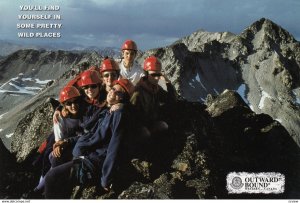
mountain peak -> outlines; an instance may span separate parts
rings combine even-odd
[[[244,30],[241,34],[241,37],[248,39],[253,39],[254,35],[260,33],[264,35],[266,37],[277,43],[292,43],[296,42],[295,38],[287,31],[283,28],[269,19],[263,18],[261,18],[261,19],[255,22]]]

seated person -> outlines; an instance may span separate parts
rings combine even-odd
[[[111,88],[116,80],[118,79],[120,75],[120,71],[118,63],[113,60],[113,59],[108,58],[103,60],[101,65],[100,70],[101,77],[102,77],[106,92],[108,93]]]
[[[74,160],[55,167],[46,174],[45,179],[45,199],[60,198],[69,198],[69,197],[74,181],[70,175],[71,169],[74,170],[78,169],[78,162],[81,169],[84,168],[84,173],[78,178],[75,181],[80,184],[86,184],[93,183],[97,185],[102,186],[105,190],[109,190],[113,181],[115,169],[118,165],[120,146],[127,127],[127,122],[129,122],[126,111],[126,105],[129,101],[134,89],[134,87],[130,81],[125,79],[121,79],[116,81],[108,93],[106,101],[107,101],[107,105],[105,117],[93,135],[87,139],[83,137],[79,138],[73,150]],[[119,103],[123,103],[122,107],[113,112],[109,112],[110,108]],[[66,146],[69,144],[67,140],[62,146]],[[79,174],[75,172],[74,174]]]
[[[71,150],[69,150],[69,154],[66,150],[63,154],[61,148],[53,147],[56,143],[61,141],[70,137],[76,136],[81,134],[81,130],[79,125],[81,116],[83,112],[83,108],[82,103],[81,96],[77,88],[70,86],[66,86],[61,90],[59,98],[60,102],[63,107],[62,111],[64,112],[64,116],[59,118],[58,122],[53,124],[53,134],[50,135],[47,140],[47,144],[46,149],[43,155],[43,163],[42,174],[40,178],[39,185],[34,189],[37,191],[43,189],[44,183],[44,176],[51,166],[49,160],[49,156],[59,157],[60,162],[65,162],[71,160],[72,158]]]
[[[176,101],[176,92],[173,86],[166,76],[162,74],[161,70],[162,68],[161,62],[154,56],[152,56],[147,58],[144,62],[144,66],[145,76],[141,78],[141,79],[136,86],[136,91],[132,97],[131,102],[134,108],[137,115],[137,121],[142,127],[142,135],[146,137],[150,137],[151,135],[168,129],[168,124],[162,120],[161,109],[162,104],[166,105],[170,105]],[[158,84],[159,80],[163,80],[166,84],[167,88],[167,92]]]

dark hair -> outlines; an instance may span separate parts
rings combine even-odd
[[[76,98],[77,103],[79,107],[79,111],[76,116],[80,118],[82,117],[85,111],[86,105],[85,98],[84,100],[84,95],[80,95],[80,96]],[[63,108],[65,108],[65,104],[63,104]],[[69,111],[68,112],[69,114]]]
[[[121,88],[125,91],[122,91],[122,96],[120,98],[120,103],[125,103],[123,104],[129,103],[130,99],[130,97],[126,90],[121,86]]]
[[[149,72],[144,70],[144,75],[143,80],[147,80],[149,75]]]
[[[126,104],[130,102],[130,98],[129,94],[125,91],[123,95],[124,95],[122,99],[121,98],[122,103],[125,103]]]

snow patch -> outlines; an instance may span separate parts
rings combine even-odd
[[[198,82],[201,82],[200,78],[198,72],[195,78]]]
[[[2,130],[4,129],[0,129],[0,132],[4,131]]]
[[[11,138],[13,135],[13,133],[12,133],[5,135],[7,138]]]
[[[26,89],[25,87],[21,87],[16,85],[12,83],[10,83],[8,84],[16,88],[17,89],[19,90],[17,91],[6,91],[9,92],[16,93],[29,94],[34,95],[35,93],[35,92],[27,90]],[[0,91],[1,93],[1,89]]]
[[[43,80],[31,78],[30,77],[28,78],[16,77],[11,79],[5,83],[1,85],[0,89],[0,93],[9,93],[10,95],[15,94],[12,96],[17,96],[20,94],[25,94],[34,95],[40,90],[50,81],[53,81],[51,80]],[[9,85],[15,88],[17,90],[11,90],[7,89],[7,85]],[[30,82],[30,86],[24,86],[27,84],[21,82]],[[35,86],[31,86],[33,81],[34,84],[35,82]],[[19,74],[19,76],[22,76],[24,74]]]
[[[245,103],[249,105],[251,103],[247,100],[246,95],[246,85],[245,84],[241,84],[237,90],[237,92],[242,98],[245,102]]]
[[[2,119],[4,115],[8,113],[8,112],[5,113],[0,115],[0,119]]]
[[[24,87],[24,89],[29,90],[41,90],[43,88],[39,87]]]
[[[274,120],[279,121],[277,122],[282,123],[282,119],[278,118]]]
[[[213,91],[214,89],[215,93],[219,95],[219,93],[214,87]]]
[[[22,81],[33,81],[33,79],[31,78],[22,78]]]
[[[195,88],[195,85],[194,87],[190,81],[189,84],[192,88]]]
[[[206,88],[201,81],[198,71],[196,76],[195,79],[196,80],[197,80],[204,89],[207,90]]]
[[[13,78],[8,81],[1,86],[0,88],[1,90],[4,86],[12,81],[14,81],[18,79],[20,77],[16,77],[14,78]]]
[[[295,97],[295,102],[296,104],[300,104],[300,98],[298,96],[297,98],[296,90],[294,90],[292,91]]]
[[[196,86],[199,82],[200,84],[201,85],[203,89],[208,90],[206,88],[201,81],[199,74],[198,72],[195,77],[196,78],[192,78],[189,83],[189,84],[192,88],[196,88],[195,85],[196,83]]]
[[[43,80],[35,79],[37,84],[45,85],[52,80]]]
[[[258,106],[261,110],[264,106],[264,102],[266,98],[272,99],[272,98],[267,92],[263,91],[262,92],[262,96]]]

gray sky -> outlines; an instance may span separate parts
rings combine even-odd
[[[40,42],[40,39],[18,39],[17,32],[23,31],[16,29],[16,23],[30,23],[30,21],[22,21],[18,20],[18,14],[44,14],[47,12],[35,11],[30,12],[20,11],[20,5],[60,5],[60,12],[49,12],[52,14],[61,14],[63,21],[50,21],[51,23],[63,23],[63,28],[59,30],[51,30],[62,33],[61,39],[42,39],[43,42],[56,43],[66,42],[82,44],[90,46],[109,47],[120,47],[123,41],[128,38],[136,41],[139,48],[143,50],[169,45],[176,40],[188,35],[200,29],[212,32],[221,32],[228,31],[238,34],[253,23],[263,17],[270,19],[288,31],[299,41],[300,37],[300,0],[187,0],[75,0],[0,0],[0,39],[19,40],[20,43],[25,43]]]

